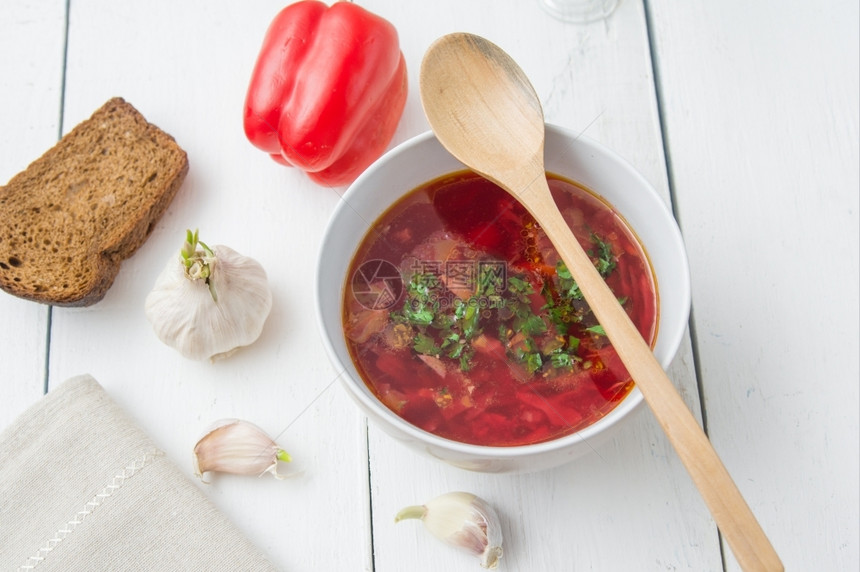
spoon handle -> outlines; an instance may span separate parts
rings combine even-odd
[[[573,235],[554,203],[545,178],[537,177],[523,192],[532,195],[523,202],[541,222],[544,230],[557,250],[613,345],[698,488],[715,521],[744,571],[783,571],[783,564],[705,434],[632,322]]]

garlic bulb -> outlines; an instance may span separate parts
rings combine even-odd
[[[193,462],[195,474],[202,479],[203,473],[211,471],[243,475],[261,475],[269,472],[278,479],[285,478],[277,472],[278,461],[291,462],[290,455],[282,449],[260,428],[249,422],[236,419],[224,419],[214,423],[195,446],[193,453]]]
[[[493,507],[476,495],[465,492],[452,492],[441,495],[423,505],[406,507],[396,515],[395,522],[407,519],[417,518],[422,520],[429,531],[438,538],[448,544],[468,551],[480,558],[482,567],[492,569],[496,568],[502,555],[502,534],[499,519]]]
[[[188,358],[197,360],[226,358],[239,348],[250,344],[258,338],[271,309],[272,297],[265,271],[259,263],[225,246],[208,247],[198,239],[197,232],[188,231],[186,241],[179,256],[170,260],[158,278],[153,289],[146,298],[145,313],[159,339]]]

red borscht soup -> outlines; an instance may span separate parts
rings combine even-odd
[[[518,446],[546,441],[578,431],[604,416],[633,389],[632,380],[552,244],[530,214],[505,191],[474,173],[464,171],[440,178],[409,192],[378,219],[359,245],[350,267],[344,302],[344,329],[351,356],[366,385],[386,406],[413,425],[444,438],[483,446]],[[624,220],[605,202],[573,182],[551,175],[548,182],[560,212],[647,342],[654,344],[658,304],[653,274],[646,255]]]

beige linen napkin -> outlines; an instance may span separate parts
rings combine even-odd
[[[67,380],[34,405],[0,434],[0,571],[35,569],[39,571],[101,570],[265,571],[276,570],[259,552],[123,412],[92,377],[85,375]]]

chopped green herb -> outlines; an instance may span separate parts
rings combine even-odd
[[[605,336],[607,334],[606,333],[603,327],[599,324],[584,329],[588,332],[597,335],[601,335]]]
[[[428,326],[433,322],[439,309],[438,301],[434,300],[428,284],[432,283],[427,277],[436,278],[432,275],[416,274],[407,286],[407,295],[401,313],[392,315],[394,320],[408,323],[419,326]]]
[[[418,333],[413,340],[413,348],[417,353],[434,356],[438,356],[441,352],[441,350],[436,344],[433,338],[423,333]]]
[[[597,258],[595,265],[601,276],[606,277],[617,267],[617,259],[613,254],[609,243],[603,240],[596,234],[592,232],[591,237],[592,242],[597,250],[589,252],[592,256]]]
[[[563,261],[559,260],[556,266],[556,273],[559,279],[559,289],[561,292],[563,297],[570,298],[574,300],[582,300],[583,296],[578,285]]]
[[[434,313],[432,309],[427,307],[421,307],[414,310],[404,309],[404,316],[407,322],[417,325],[430,325],[433,321],[434,317]]]
[[[453,343],[457,343],[460,339],[460,335],[456,332],[452,332],[446,336],[441,344],[441,348],[443,349],[449,346]]]
[[[448,357],[453,358],[460,358],[467,346],[465,343],[461,344],[457,343],[448,353]]]
[[[471,367],[471,359],[474,354],[474,350],[469,346],[468,350],[464,350],[459,359],[460,361],[460,367],[462,371],[466,372],[470,371]]]
[[[530,283],[516,276],[510,276],[507,281],[508,289],[512,292],[518,294],[523,294],[528,295],[533,293],[533,289]]]
[[[547,312],[552,322],[553,322],[560,334],[566,334],[568,330],[568,324],[565,322],[564,317],[563,309],[554,307],[548,307]]]
[[[556,368],[572,368],[574,363],[574,358],[570,354],[565,352],[558,351],[550,354],[552,366]]]
[[[543,366],[541,355],[539,352],[524,352],[521,360],[529,374],[532,374],[539,370]]]
[[[514,321],[514,329],[522,333],[527,336],[533,336],[545,333],[547,331],[547,327],[544,321],[539,316],[532,314],[530,314],[523,318],[519,318]]]
[[[556,265],[556,270],[558,277],[564,279],[569,280],[573,279],[571,274],[562,260],[559,260]]]
[[[471,339],[478,331],[478,321],[480,314],[476,303],[470,303],[471,301],[460,305],[466,309],[462,312],[461,327],[463,334],[466,339]]]

